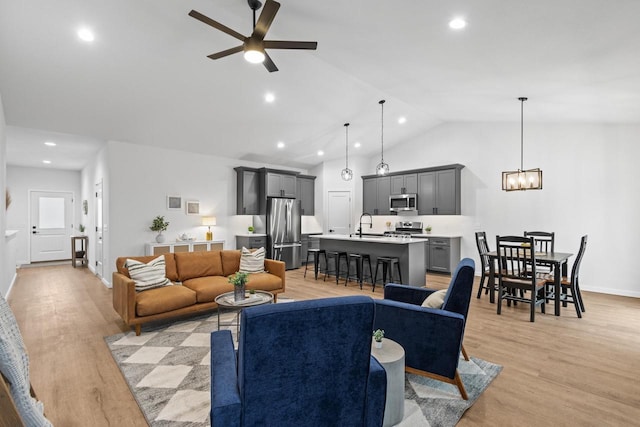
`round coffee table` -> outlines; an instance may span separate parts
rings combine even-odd
[[[224,293],[215,298],[215,301],[218,305],[218,329],[219,331],[221,326],[236,326],[236,341],[238,337],[240,325],[240,315],[243,308],[268,304],[272,303],[274,298],[272,293],[266,291],[256,290],[254,294],[250,294],[247,290],[244,300],[236,302],[234,298],[234,291]],[[235,311],[237,312],[235,324],[233,321],[229,323],[221,324],[220,316],[223,309],[229,311]]]
[[[371,353],[385,369],[387,378],[387,384],[385,410],[383,423],[383,427],[392,426],[401,422],[404,416],[405,361],[405,352],[402,346],[396,342],[385,337],[382,342],[382,348],[375,348],[375,342],[372,338],[372,348]]]

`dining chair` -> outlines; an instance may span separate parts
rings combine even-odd
[[[555,232],[533,231],[524,231],[524,237],[533,237],[535,250],[538,252],[554,252],[555,236]],[[546,263],[538,262],[537,274],[542,277],[545,275],[550,275],[553,271],[552,266]]]
[[[477,294],[477,298],[481,297],[482,290],[485,289],[485,294],[487,294],[489,290],[489,284],[485,285],[485,280],[487,280],[490,275],[490,259],[488,255],[487,255],[490,251],[487,240],[486,236],[486,232],[483,231],[475,233],[476,239],[476,243],[478,250],[481,263],[482,272],[481,279],[479,287]]]
[[[567,303],[573,303],[575,307],[578,318],[582,317],[581,313],[585,312],[585,309],[579,286],[579,275],[581,263],[587,246],[588,235],[583,235],[581,239],[580,247],[577,255],[572,267],[570,279],[566,277],[562,277],[561,284],[561,300],[566,308]],[[551,278],[546,281],[548,285],[553,286],[554,280]],[[552,293],[550,298],[555,297]]]
[[[542,313],[545,313],[546,291],[546,279],[538,277],[535,253],[534,237],[508,236],[496,236],[498,260],[498,297],[497,314],[501,315],[502,300],[506,300],[509,307],[512,302],[521,302],[530,304],[530,321],[535,322],[535,309],[539,304]],[[524,291],[530,291],[526,295]]]

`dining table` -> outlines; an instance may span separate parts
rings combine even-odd
[[[561,285],[562,277],[567,275],[567,261],[574,254],[561,252],[536,252],[535,257],[536,263],[552,266],[554,274],[554,314],[558,317],[560,314],[561,292]],[[492,251],[487,253],[489,260],[489,279],[488,283],[492,284],[495,283],[495,266],[498,259],[498,251]],[[495,303],[495,286],[489,286],[490,292],[490,302]]]

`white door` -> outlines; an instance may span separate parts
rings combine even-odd
[[[350,234],[351,226],[351,193],[348,191],[328,191],[327,216],[328,220],[326,225],[328,233],[333,234],[341,234],[346,235]]]
[[[102,180],[96,184],[95,217],[95,265],[96,269],[95,274],[102,279],[103,275],[103,213]]]
[[[30,222],[31,228],[30,251],[30,262],[63,260],[71,258],[71,246],[70,239],[73,227],[72,221],[73,215],[73,192],[56,192],[30,191]]]

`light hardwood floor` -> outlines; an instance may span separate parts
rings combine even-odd
[[[458,426],[621,426],[640,425],[640,299],[583,292],[587,311],[583,319],[578,319],[572,307],[565,308],[561,317],[537,314],[535,323],[528,322],[528,305],[506,308],[499,317],[485,295],[479,300],[473,296],[465,336],[465,346],[469,354],[504,366],[503,371],[462,418]],[[66,265],[20,269],[9,302],[17,318],[30,355],[32,384],[45,406],[46,413],[55,426],[146,426],[145,420],[103,341],[103,337],[128,330],[111,307],[111,291],[86,269]],[[284,296],[298,300],[358,294],[382,298],[380,287],[373,294],[369,287],[362,291],[354,284],[336,286],[335,282],[314,281],[312,274],[303,279],[302,270],[287,271],[287,291]],[[427,280],[432,288],[447,287],[449,276],[428,275]]]

